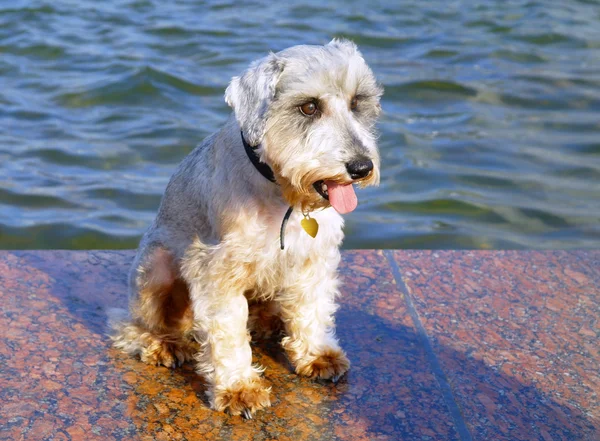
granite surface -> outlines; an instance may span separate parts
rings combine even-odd
[[[253,342],[255,360],[266,367],[265,378],[272,384],[272,406],[249,421],[207,409],[203,382],[190,364],[174,370],[146,365],[112,349],[105,335],[106,309],[126,305],[126,276],[133,253],[102,251],[0,251],[0,440],[410,440],[600,440],[600,252],[363,251],[345,251],[341,268],[344,285],[337,318],[338,335],[352,362],[352,370],[335,385],[296,377],[275,341]]]

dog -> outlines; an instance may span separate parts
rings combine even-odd
[[[112,321],[112,336],[114,346],[151,364],[175,367],[186,361],[196,361],[198,373],[207,378],[207,398],[213,409],[251,418],[255,412],[270,405],[270,388],[261,376],[261,368],[252,364],[251,333],[268,333],[273,323],[278,322],[284,335],[281,344],[298,375],[337,381],[351,366],[335,335],[334,316],[339,285],[337,269],[339,263],[344,214],[357,208],[354,186],[378,185],[380,177],[380,161],[376,141],[375,123],[381,111],[380,100],[383,91],[354,43],[337,38],[324,46],[299,45],[269,55],[251,64],[240,76],[233,77],[225,92],[225,101],[234,110],[223,128],[206,139],[182,161],[168,184],[156,218],[142,238],[129,277],[129,314]]]

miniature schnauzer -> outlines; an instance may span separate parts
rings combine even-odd
[[[280,342],[298,375],[335,381],[349,369],[349,360],[336,339],[334,321],[339,283],[337,272],[344,214],[355,210],[358,201],[353,186],[378,185],[380,163],[374,126],[380,111],[381,89],[354,42],[336,39],[324,46],[295,46],[256,61],[241,75],[233,78],[224,95],[233,112],[223,128],[209,137],[183,160],[168,184],[157,217],[143,237],[130,274],[129,315],[112,320],[114,346],[149,363],[171,367],[193,359],[208,382],[207,396],[213,409],[251,418],[253,413],[270,405],[270,388],[261,376],[261,368],[252,364],[250,332],[265,333],[278,321],[284,336]]]

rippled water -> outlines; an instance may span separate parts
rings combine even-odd
[[[347,217],[347,247],[482,248],[563,248],[600,246],[600,4],[596,1],[466,1],[308,2],[304,3],[246,2],[243,8],[227,1],[86,0],[12,1],[0,5],[0,248],[132,248],[153,218],[163,191],[176,164],[206,136],[220,127],[229,111],[222,98],[228,79],[264,53],[301,43],[324,44],[334,35],[353,38],[385,87],[380,144],[383,160],[382,186],[359,192],[360,208]]]

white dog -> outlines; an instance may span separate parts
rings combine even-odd
[[[115,346],[149,363],[173,366],[195,358],[200,373],[206,376],[209,386],[207,394],[213,408],[251,417],[255,411],[270,405],[270,389],[260,375],[261,370],[252,364],[249,330],[266,330],[275,316],[281,322],[285,336],[281,343],[298,374],[335,381],[349,369],[349,361],[335,338],[334,317],[339,284],[336,272],[340,258],[339,247],[343,239],[341,214],[352,211],[358,203],[352,184],[366,185],[379,183],[379,160],[374,131],[382,90],[354,43],[336,39],[324,46],[296,46],[254,62],[241,76],[233,78],[224,95],[234,114],[220,131],[209,137],[182,162],[168,185],[156,219],[142,239],[130,276],[129,317],[113,324]]]

